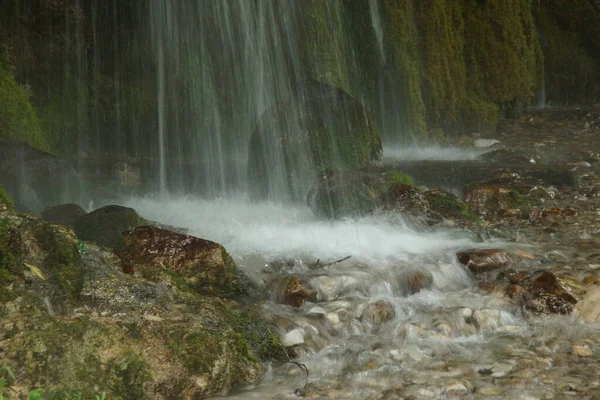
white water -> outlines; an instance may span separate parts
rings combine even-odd
[[[437,161],[451,161],[474,160],[480,155],[490,151],[490,149],[462,148],[455,147],[428,146],[426,147],[384,147],[384,160],[409,161],[432,160]]]
[[[239,258],[256,255],[269,259],[311,258],[316,259],[337,259],[348,256],[359,262],[385,264],[399,260],[405,260],[410,256],[446,252],[471,244],[469,240],[440,232],[417,232],[408,227],[402,220],[391,221],[385,216],[366,217],[354,220],[322,221],[316,219],[308,207],[283,205],[271,203],[251,203],[243,199],[206,200],[193,197],[178,197],[167,202],[147,198],[129,199],[124,205],[137,209],[142,216],[167,224],[188,228],[193,235],[217,242],[225,246],[232,255]]]

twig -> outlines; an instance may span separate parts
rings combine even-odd
[[[287,362],[291,363],[296,365],[306,373],[306,379],[308,379],[309,375],[309,371],[305,364],[297,362],[292,360],[289,355],[284,345],[283,347],[284,353],[286,356],[288,360]]]
[[[316,268],[314,269],[318,268],[320,260],[321,259],[317,259],[316,263],[315,264],[312,268]]]
[[[340,263],[351,258],[353,256],[347,256],[343,258],[327,264],[323,265],[323,267],[325,267],[330,266],[335,264]]]

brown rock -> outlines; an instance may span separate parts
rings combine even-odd
[[[406,286],[407,289],[410,294],[413,294],[421,291],[421,290],[429,288],[433,282],[433,278],[430,274],[422,272],[408,272],[402,276],[402,281]]]
[[[362,316],[362,320],[371,324],[378,325],[393,319],[395,315],[394,307],[390,302],[383,300],[378,300],[380,301],[373,302],[366,305],[363,311]]]
[[[192,288],[201,293],[219,295],[234,295],[243,293],[247,290],[245,281],[238,272],[235,263],[223,246],[214,242],[150,226],[142,226],[122,233],[125,248],[117,253],[126,267],[132,267],[135,271],[151,277],[155,269],[164,269],[178,272]]]
[[[384,194],[379,197],[379,201],[383,207],[387,209],[405,213],[415,216],[425,216],[429,210],[429,204],[427,199],[423,193],[416,187],[404,184],[393,184]]]
[[[518,300],[522,298],[525,293],[525,289],[521,286],[514,284],[513,285],[509,285],[505,290],[505,295],[510,298],[514,300]]]
[[[510,265],[511,259],[505,250],[499,249],[466,249],[468,250],[463,250],[456,253],[459,261],[464,265],[472,272],[477,274],[486,272],[497,269],[504,268]]]
[[[570,314],[573,310],[574,306],[578,301],[573,295],[566,290],[560,280],[555,274],[546,271],[542,273],[537,277],[532,282],[526,289],[526,293],[524,297],[525,303],[525,307],[532,311],[539,313]]]
[[[317,293],[307,281],[295,275],[287,275],[279,285],[276,292],[276,299],[278,303],[285,304],[298,308],[302,306],[306,301],[315,302]]]

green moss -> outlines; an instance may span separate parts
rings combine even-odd
[[[445,217],[455,218],[456,217],[461,217],[476,221],[481,220],[470,211],[468,205],[450,193],[444,192],[439,190],[435,190],[424,193],[426,197],[431,209]]]
[[[588,0],[539,0],[534,8],[536,23],[541,35],[545,60],[545,75],[547,100],[556,103],[585,103],[600,98],[600,40],[600,14]]]
[[[134,352],[130,353],[113,360],[107,365],[107,373],[113,375],[115,378],[110,388],[111,398],[130,399],[142,399],[147,397],[147,393],[146,386],[152,379],[147,363],[141,356]]]
[[[249,315],[245,315],[235,311],[228,311],[227,315],[228,321],[232,328],[242,336],[238,339],[244,341],[246,347],[249,345],[255,355],[262,360],[280,360],[284,358],[284,347],[278,335],[272,333],[271,329],[266,321],[260,319]]]
[[[390,62],[402,83],[404,106],[403,119],[406,124],[406,130],[413,136],[421,137],[427,135],[426,111],[424,99],[421,74],[422,66],[420,51],[420,37],[415,16],[415,5],[413,0],[383,0],[383,16],[385,20],[385,32],[387,40],[385,42],[385,51],[391,58]]]
[[[49,145],[46,139],[36,112],[31,103],[27,91],[15,81],[13,74],[0,62],[0,137],[5,138],[22,141],[33,147],[43,150],[49,150]]]
[[[402,184],[407,185],[414,186],[414,181],[413,177],[403,172],[393,170],[395,171],[391,171],[387,174],[386,179],[389,185],[398,184]]]
[[[305,0],[298,4],[299,10],[302,53],[303,61],[308,77],[331,84],[350,92],[347,64],[346,49],[344,40],[343,11],[341,0]]]
[[[14,204],[12,200],[4,190],[0,186],[0,210],[2,210],[3,206],[9,211],[14,211]]]

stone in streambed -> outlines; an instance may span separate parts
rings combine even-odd
[[[524,296],[525,307],[531,311],[542,314],[570,314],[573,310],[575,305],[578,301],[564,286],[560,279],[553,273],[546,271],[537,276],[526,289]]]
[[[150,226],[142,226],[123,233],[122,238],[125,247],[118,254],[124,264],[143,276],[155,280],[165,270],[176,271],[194,291],[205,294],[232,296],[247,293],[248,289],[248,283],[238,271],[234,262],[223,246],[214,242]]]
[[[317,293],[307,281],[296,275],[289,275],[282,280],[277,288],[276,295],[277,303],[286,304],[297,308],[302,306],[307,301],[312,302],[316,301]]]
[[[82,240],[93,242],[101,246],[116,249],[122,247],[123,243],[121,233],[143,225],[147,225],[148,221],[144,220],[134,209],[116,205],[111,205],[100,208],[78,218],[74,221],[73,226],[76,234]]]
[[[584,297],[577,305],[577,311],[579,312],[579,316],[584,320],[591,323],[600,323],[600,287],[591,286],[588,290]]]
[[[393,305],[389,302],[384,300],[380,300],[367,304],[364,308],[362,314],[362,321],[370,323],[374,325],[379,325],[383,323],[387,322],[391,320],[395,317],[395,311]]]
[[[464,265],[472,272],[477,274],[508,267],[512,261],[506,251],[501,249],[468,249],[466,250],[462,250],[456,253],[460,263]]]

